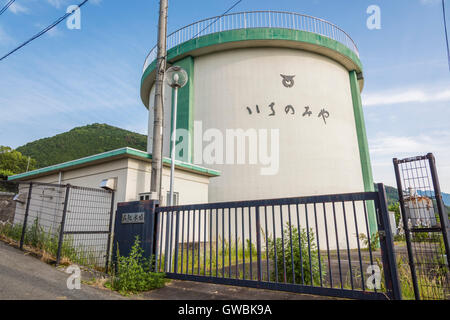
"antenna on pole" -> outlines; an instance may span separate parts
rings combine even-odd
[[[444,21],[445,35],[447,50],[448,60],[449,68],[449,72],[450,70],[450,50],[448,38],[448,33],[447,28],[446,17],[445,4],[445,0],[442,0],[443,18]]]

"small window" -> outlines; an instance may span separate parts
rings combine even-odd
[[[179,193],[174,191],[173,196],[172,206],[175,206],[179,204]],[[171,192],[167,192],[166,197],[166,205],[169,205],[170,193]]]

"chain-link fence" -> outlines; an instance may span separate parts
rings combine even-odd
[[[434,300],[450,299],[449,244],[449,219],[441,194],[434,156],[428,153],[427,155],[399,160],[394,158],[394,165],[397,181],[404,234],[409,265],[409,268],[402,268],[403,272],[407,272],[412,280],[412,294],[415,299]]]
[[[3,221],[0,227],[0,237],[15,243],[22,249],[26,248],[35,251],[58,263],[74,263],[102,270],[107,269],[109,259],[111,228],[111,224],[113,213],[114,193],[106,190],[66,185],[51,184],[32,182],[22,182],[18,183],[0,182],[0,191],[9,196],[8,200],[9,206],[0,207],[0,213]]]

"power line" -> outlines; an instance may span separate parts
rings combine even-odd
[[[10,0],[0,11],[0,15],[1,15],[16,1],[14,0]]]
[[[448,60],[449,68],[449,72],[450,70],[450,50],[448,36],[447,26],[446,19],[445,2],[446,1],[442,0],[443,18],[444,21],[445,35],[447,50]]]
[[[69,16],[73,14],[73,13],[84,5],[88,0],[84,0],[83,2],[79,4],[77,8],[67,13],[61,17],[44,29],[35,35],[31,38],[20,45],[2,57],[0,58],[0,62],[32,41],[38,38],[50,30],[63,21]]]
[[[196,37],[200,34],[210,26],[216,22],[226,14],[230,11],[241,2],[243,1],[241,0],[238,1],[221,15],[219,16],[213,21],[204,28],[194,36],[190,39],[192,39]]]

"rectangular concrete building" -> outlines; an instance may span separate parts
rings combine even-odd
[[[103,180],[111,179],[115,184],[115,202],[122,202],[144,200],[150,190],[151,168],[151,155],[146,152],[126,147],[86,157],[16,175],[9,177],[8,181],[18,181],[39,182],[57,184],[68,184],[86,187],[99,188]],[[175,178],[174,191],[176,195],[176,204],[208,203],[208,187],[210,178],[219,176],[220,172],[180,161],[176,161],[175,168]],[[162,205],[166,205],[170,182],[170,159],[164,158],[162,187],[163,201]]]

